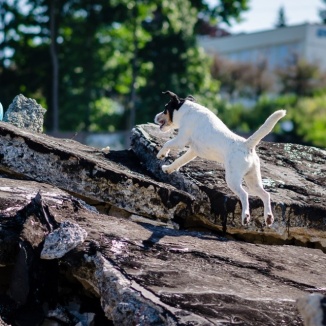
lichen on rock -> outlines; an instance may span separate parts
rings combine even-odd
[[[44,115],[46,111],[44,108],[33,99],[27,98],[21,94],[16,96],[6,112],[3,121],[13,124],[17,127],[27,129],[36,132],[41,133],[43,130]]]

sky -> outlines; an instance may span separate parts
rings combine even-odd
[[[307,22],[312,23],[321,22],[318,13],[320,9],[326,9],[326,4],[324,4],[322,0],[249,0],[249,6],[250,8],[246,13],[242,14],[243,19],[243,23],[233,23],[232,27],[227,29],[234,33],[249,32],[261,31],[274,28],[276,21],[277,23],[279,10],[283,5],[287,25],[298,25]]]

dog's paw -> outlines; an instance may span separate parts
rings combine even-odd
[[[269,228],[273,223],[274,221],[274,218],[272,214],[270,213],[269,215],[268,213],[265,219],[266,224]]]
[[[158,157],[156,158],[161,160],[165,158],[166,156],[167,155],[163,155],[159,153],[158,153],[156,157]]]
[[[250,214],[246,213],[242,218],[242,225],[247,225],[249,223],[250,219]]]
[[[165,158],[167,156],[169,152],[169,150],[160,150],[157,155],[156,157],[161,160]]]
[[[171,168],[171,165],[163,165],[162,168],[163,172],[169,174],[175,171],[173,170],[175,169]]]

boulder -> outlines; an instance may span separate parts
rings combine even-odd
[[[156,154],[162,145],[173,134],[163,134],[152,124],[137,126],[132,133],[132,150],[116,151],[101,150],[83,145],[70,139],[58,139],[0,122],[0,204],[0,311],[1,323],[23,325],[27,319],[30,325],[50,323],[55,319],[67,324],[124,325],[238,325],[303,325],[314,308],[310,308],[311,300],[302,300],[312,294],[324,297],[326,280],[324,271],[325,231],[325,171],[326,156],[324,150],[292,144],[261,143],[258,148],[262,163],[263,181],[267,190],[271,193],[275,222],[271,228],[264,227],[260,198],[250,198],[252,221],[246,228],[241,225],[239,200],[225,185],[223,166],[199,158],[169,176],[161,171],[162,161],[156,160]],[[172,158],[179,154],[172,151]],[[303,317],[298,314],[297,304]]]
[[[44,108],[33,99],[27,98],[21,94],[16,96],[6,112],[3,121],[8,122],[18,127],[30,130],[36,132],[41,133],[43,130],[44,115],[46,111]]]
[[[7,313],[0,310],[0,315],[7,324],[31,315],[38,322],[58,315],[58,311],[69,311],[70,307],[62,307],[62,291],[66,295],[67,291],[57,279],[59,275],[81,284],[88,297],[99,300],[106,317],[115,325],[227,325],[236,323],[243,325],[304,325],[296,307],[296,300],[312,293],[325,293],[326,275],[324,271],[324,255],[321,250],[288,245],[276,246],[248,243],[230,239],[207,232],[177,230],[152,220],[133,215],[127,219],[99,214],[81,201],[55,187],[30,181],[0,179],[0,234],[1,244],[0,279],[4,280],[1,274],[3,269],[9,268],[7,290],[0,294],[1,307],[8,305]],[[45,237],[67,221],[87,231],[86,240],[60,258],[48,261],[39,258]],[[94,311],[88,309],[87,316],[93,316]],[[43,308],[47,306],[51,308],[48,314]],[[86,314],[80,311],[74,315]],[[108,325],[103,321],[98,325]]]
[[[241,208],[239,200],[226,185],[223,166],[218,163],[197,158],[183,167],[179,171],[168,175],[161,170],[161,166],[174,159],[180,154],[173,150],[169,157],[162,161],[155,158],[158,151],[166,141],[173,137],[173,133],[162,133],[156,125],[148,124],[138,126],[132,130],[131,143],[132,149],[146,167],[159,181],[167,183],[194,196],[198,208],[196,211],[197,223],[211,230],[221,230],[237,238],[257,243],[275,243],[295,244],[319,248],[326,250],[326,185],[326,151],[312,147],[292,144],[261,142],[257,149],[261,162],[262,178],[265,189],[270,192],[275,221],[271,228],[264,226],[263,213],[263,205],[259,197],[250,197],[251,221],[248,226],[241,226]],[[194,220],[186,217],[179,221],[186,227],[194,227]]]

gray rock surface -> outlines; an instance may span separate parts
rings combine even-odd
[[[3,121],[13,124],[17,127],[27,129],[36,132],[41,133],[43,130],[44,115],[46,111],[44,108],[33,99],[27,98],[21,94],[16,96],[5,113]]]
[[[107,212],[114,208],[118,208],[131,213],[167,221],[175,217],[188,216],[193,214],[194,201],[192,196],[170,185],[158,182],[150,176],[134,154],[128,151],[104,153],[100,150],[83,145],[75,141],[67,139],[58,139],[42,134],[38,134],[23,130],[6,123],[0,122],[0,173],[13,177],[23,178],[54,185],[77,196],[82,198],[103,212]]]
[[[270,192],[275,221],[271,228],[265,227],[263,219],[263,205],[259,197],[250,197],[251,221],[249,225],[245,227],[241,226],[240,202],[226,185],[223,166],[216,163],[198,158],[181,168],[179,172],[168,175],[162,172],[161,165],[165,163],[156,159],[157,152],[167,140],[173,137],[173,133],[162,133],[156,125],[152,124],[138,126],[133,130],[131,147],[146,167],[159,181],[167,183],[194,196],[196,203],[195,210],[199,224],[211,229],[222,230],[239,238],[259,243],[289,243],[310,246],[326,250],[326,151],[312,147],[290,144],[282,144],[262,142],[256,150],[261,159],[261,166],[263,182],[265,189]],[[185,226],[192,227],[194,223],[193,219],[184,218],[183,222]],[[172,151],[171,156],[174,160],[178,155],[178,151]],[[167,161],[172,159],[167,157]]]
[[[87,232],[78,225],[79,224],[68,222],[70,221],[63,221],[57,229],[50,233],[46,236],[41,254],[41,259],[57,259],[62,257],[68,252],[75,248],[86,240]]]
[[[58,260],[61,272],[69,279],[73,278],[79,282],[89,294],[100,298],[103,310],[108,318],[116,325],[228,325],[236,323],[242,325],[304,325],[296,307],[296,300],[312,293],[326,294],[325,255],[321,250],[288,245],[274,246],[241,242],[202,232],[176,230],[164,225],[159,225],[153,221],[135,216],[128,219],[98,214],[91,210],[69,195],[56,188],[29,181],[17,181],[6,179],[0,179],[0,213],[1,265],[11,267],[13,262],[12,256],[17,256],[17,245],[21,240],[21,228],[28,224],[42,223],[44,229],[51,229],[47,223],[51,224],[53,229],[65,221],[77,224],[88,232],[87,240]],[[44,195],[41,200],[34,200],[41,187]],[[44,282],[39,278],[36,293],[42,293],[41,286]],[[45,280],[50,280],[53,284],[53,275],[46,274]],[[38,253],[36,244],[33,252],[35,259]],[[26,191],[17,191],[15,185]],[[18,203],[14,202],[17,195]],[[31,216],[35,219],[32,223]],[[46,219],[41,216],[47,215]]]
[[[309,302],[298,303],[311,293],[326,295],[325,246],[325,151],[299,145],[262,143],[258,149],[262,162],[263,179],[266,187],[271,193],[276,220],[272,228],[266,228],[263,223],[261,201],[251,197],[252,223],[247,227],[241,226],[239,201],[225,185],[223,167],[198,158],[178,173],[166,176],[160,169],[161,163],[155,157],[161,145],[171,134],[162,134],[152,125],[139,126],[133,131],[132,142],[133,151],[105,152],[82,145],[72,140],[56,139],[0,122],[0,175],[7,177],[0,179],[0,317],[7,323],[19,324],[28,318],[34,326],[51,317],[50,311],[59,313],[61,308],[69,323],[76,324],[89,317],[103,315],[98,325],[254,325],[302,325]],[[73,225],[79,230],[86,230],[78,234],[78,241],[54,259],[41,259],[41,253],[47,238],[59,231],[63,225]],[[70,286],[78,287],[78,294],[101,302],[101,310],[84,310],[62,307],[62,295],[68,291],[63,285],[69,281]],[[197,231],[203,227],[208,230],[225,232],[210,233]],[[61,236],[57,244],[66,244]],[[245,239],[252,243],[241,242],[235,239]],[[303,317],[297,312],[297,301]]]

